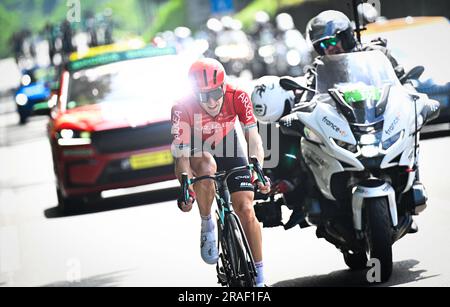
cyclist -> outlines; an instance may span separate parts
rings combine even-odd
[[[192,83],[192,93],[173,106],[172,111],[172,134],[174,138],[172,149],[175,160],[175,173],[181,183],[181,174],[186,173],[191,177],[213,175],[218,171],[228,170],[232,168],[247,165],[249,156],[256,156],[261,164],[265,161],[261,138],[258,131],[249,95],[242,90],[226,82],[226,73],[221,63],[213,59],[205,58],[194,62],[189,71],[189,77]],[[261,227],[256,217],[253,207],[254,193],[254,183],[264,195],[270,192],[270,183],[263,185],[253,179],[258,177],[246,170],[230,177],[228,183],[233,207],[241,222],[256,264],[257,274],[256,285],[264,286]],[[188,203],[178,199],[178,206],[184,212],[190,212],[194,203],[197,199],[201,218],[201,257],[207,264],[216,264],[219,258],[215,232],[216,227],[211,216],[211,208],[215,194],[215,187],[213,181],[202,181],[189,188],[190,197]],[[242,124],[249,155],[245,155],[244,147],[240,144],[235,128],[236,118]]]

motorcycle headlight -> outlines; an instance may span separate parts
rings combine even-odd
[[[366,145],[361,147],[361,153],[363,157],[368,158],[372,158],[378,156],[378,155],[380,152],[379,147],[375,145]]]
[[[350,144],[346,142],[339,140],[335,139],[331,139],[336,143],[336,145],[344,149],[353,153],[357,153],[358,151],[358,146],[356,145]]]
[[[372,158],[377,156],[380,154],[381,132],[376,132],[378,133],[369,133],[363,134],[359,136],[359,143],[361,150],[361,155],[366,158]]]
[[[401,139],[403,138],[404,130],[391,137],[382,143],[382,146],[383,150],[387,150],[391,147]]]
[[[312,142],[319,144],[323,144],[322,140],[318,137],[318,135],[311,130],[305,127],[304,130],[304,134],[306,138],[307,139]]]
[[[361,135],[359,143],[363,146],[366,145],[373,145],[377,143],[377,136],[374,134],[364,134],[362,135]]]
[[[91,135],[89,132],[72,130],[70,129],[63,129],[56,134],[57,141],[60,146],[73,146],[90,145],[91,143]]]

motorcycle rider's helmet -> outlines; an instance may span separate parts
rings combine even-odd
[[[225,81],[226,73],[224,68],[222,64],[218,61],[214,59],[210,58],[202,58],[193,63],[190,68],[188,75],[193,85],[193,89],[197,92],[210,92],[219,88],[223,85]]]
[[[209,30],[213,32],[221,32],[223,29],[223,25],[221,21],[216,18],[209,18],[206,25],[208,29]]]
[[[175,27],[174,33],[177,38],[181,40],[190,38],[192,36],[192,32],[189,28],[185,27],[177,27],[176,29]]]
[[[307,38],[315,49],[320,55],[324,55],[324,50],[320,47],[320,43],[325,40],[332,38],[336,38],[340,40],[345,51],[348,52],[355,48],[356,44],[356,40],[354,36],[354,32],[351,21],[344,13],[333,10],[328,10],[321,13],[309,21],[306,28]]]
[[[276,25],[278,30],[282,32],[285,32],[289,30],[293,30],[295,27],[295,25],[292,16],[287,13],[281,13],[277,15],[275,19]]]
[[[280,85],[280,78],[276,76],[264,76],[257,80],[256,84],[251,96],[255,117],[262,123],[275,123],[285,115],[288,114],[294,105],[294,92],[284,90]]]
[[[270,19],[270,17],[268,13],[264,11],[259,11],[255,13],[255,23],[263,25],[269,23]]]

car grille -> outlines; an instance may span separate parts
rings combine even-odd
[[[163,176],[172,176],[173,174],[173,179],[175,179],[174,173],[174,169],[173,165],[166,166],[155,168],[142,170],[138,170],[134,171],[130,170],[128,171],[118,170],[117,165],[113,165],[116,163],[112,163],[106,168],[100,177],[97,183],[100,184],[113,184],[131,181],[144,179],[149,180],[156,177]]]
[[[110,130],[97,132],[92,135],[92,143],[93,145],[99,153],[117,153],[129,151],[141,150],[154,147],[158,147],[171,144],[172,140],[171,133],[171,123],[169,122],[160,123],[141,127]]]

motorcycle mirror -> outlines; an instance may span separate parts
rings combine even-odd
[[[280,79],[280,85],[283,89],[288,90],[294,91],[297,90],[306,90],[315,93],[317,93],[317,91],[303,86],[297,83],[293,78],[288,77],[284,77]]]
[[[426,69],[422,66],[417,66],[413,68],[403,76],[400,79],[401,83],[403,83],[407,81],[408,80],[418,80],[424,72],[425,70]]]

